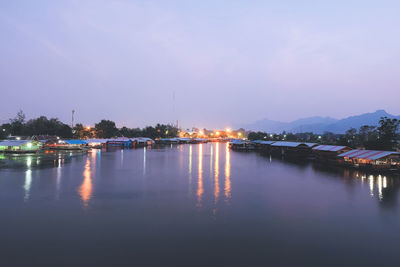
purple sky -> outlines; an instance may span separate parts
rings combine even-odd
[[[226,127],[234,123],[251,122],[265,118],[285,121],[316,115],[339,118],[382,109],[397,115],[400,111],[400,1],[350,1],[298,1],[163,1],[30,1],[1,1],[0,6],[0,86],[1,92],[0,121],[13,117],[20,108],[30,117],[42,115],[59,118],[69,123],[72,109],[76,109],[76,121],[91,125],[103,118],[115,120],[119,126],[141,127],[159,122],[168,123],[178,120],[184,127]],[[172,99],[175,91],[175,105]]]

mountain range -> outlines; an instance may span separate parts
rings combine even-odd
[[[329,117],[321,117],[317,116],[299,119],[291,122],[283,122],[267,119],[260,120],[249,124],[238,125],[238,126],[247,130],[258,131],[263,131],[273,133],[280,133],[284,131],[293,133],[306,132],[312,132],[317,134],[321,134],[327,131],[339,134],[345,133],[348,129],[353,128],[359,129],[362,126],[367,125],[374,126],[378,125],[381,117],[395,118],[400,119],[400,116],[396,116],[388,113],[384,110],[378,110],[372,113],[366,113],[356,116],[352,116],[342,119],[336,119]]]

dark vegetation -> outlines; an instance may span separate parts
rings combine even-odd
[[[396,150],[398,147],[398,141],[400,138],[399,132],[400,120],[396,119],[390,119],[386,117],[382,117],[379,122],[379,126],[370,126],[366,125],[361,127],[358,130],[354,128],[349,129],[345,134],[336,134],[329,132],[319,135],[310,132],[308,133],[288,133],[284,132],[280,134],[271,134],[264,132],[252,132],[248,134],[248,140],[271,140],[275,141],[282,140],[290,141],[309,142],[336,145],[343,145],[355,148],[362,148],[374,150]]]
[[[56,118],[48,118],[44,116],[26,121],[26,115],[21,111],[19,111],[16,116],[7,123],[0,126],[0,139],[4,139],[11,135],[12,136],[36,136],[41,135],[58,136],[62,138],[100,138],[123,137],[148,137],[153,139],[158,138],[176,137],[178,134],[178,128],[170,125],[158,124],[154,127],[150,126],[143,128],[126,128],[128,127],[117,128],[115,122],[108,120],[102,120],[98,123],[96,123],[94,128],[86,127],[79,123],[77,123],[72,130],[71,126],[60,121]]]

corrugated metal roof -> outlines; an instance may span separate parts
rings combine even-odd
[[[83,140],[78,140],[78,139],[76,140],[62,140],[66,143],[72,145],[82,145],[87,144],[87,142]]]
[[[0,146],[19,146],[29,143],[33,142],[33,140],[5,140],[0,142]]]
[[[390,155],[400,155],[400,153],[398,152],[392,151],[388,151],[368,150],[360,150],[356,149],[337,155],[340,157],[344,157],[355,158],[364,159],[375,160],[386,157]]]
[[[279,141],[271,144],[271,146],[289,147],[297,147],[301,145],[305,145],[311,148],[312,147],[316,145],[316,143],[295,142]]]
[[[252,141],[253,143],[258,144],[264,144],[269,145],[275,142],[276,141],[271,141],[259,140],[256,140]]]
[[[313,150],[324,151],[331,151],[336,152],[341,150],[349,148],[347,146],[343,146],[327,145],[320,145],[312,148]]]
[[[103,144],[107,142],[109,140],[107,139],[86,139],[88,140],[84,140],[88,143],[99,143]]]
[[[241,140],[231,140],[229,143],[237,145],[245,144],[248,142]]]

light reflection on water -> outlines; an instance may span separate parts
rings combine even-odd
[[[224,188],[226,201],[230,202],[229,201],[231,197],[231,189],[230,170],[230,152],[229,145],[230,144],[226,143],[226,149],[225,147],[226,152],[225,163],[225,184]]]
[[[83,202],[83,206],[86,207],[88,206],[88,203],[92,196],[93,191],[92,174],[96,167],[96,153],[91,153],[91,154],[87,156],[86,161],[85,168],[84,166],[83,176],[84,178],[82,183],[78,189],[78,192]]]
[[[214,204],[217,204],[220,192],[219,177],[219,143],[216,143],[215,148],[216,148],[215,151],[215,167],[214,184]]]
[[[76,257],[84,257],[89,253],[89,262],[98,255],[98,251],[89,251],[101,240],[108,240],[107,254],[120,256],[121,246],[129,247],[133,251],[142,249],[146,255],[153,255],[155,245],[158,251],[166,251],[175,257],[177,251],[185,251],[189,246],[196,256],[200,251],[205,254],[215,251],[214,256],[226,252],[222,266],[228,261],[229,265],[235,265],[234,256],[242,254],[244,248],[238,244],[246,242],[250,255],[253,251],[261,253],[260,249],[282,251],[297,258],[311,251],[319,251],[309,256],[311,260],[318,256],[321,248],[328,248],[326,255],[331,256],[333,246],[352,256],[357,246],[364,246],[383,253],[395,248],[396,242],[400,237],[396,230],[400,219],[398,200],[400,185],[399,178],[387,175],[374,175],[351,169],[333,168],[310,163],[289,162],[251,152],[234,152],[224,143],[211,143],[131,150],[95,151],[76,157],[72,154],[61,154],[47,159],[41,155],[27,155],[15,157],[21,168],[0,169],[0,209],[3,215],[0,235],[14,241],[12,248],[17,252],[22,243],[29,244],[30,251],[43,251],[44,247],[34,247],[38,240],[47,240],[63,244],[58,248],[67,248],[68,254],[77,252]],[[59,256],[55,250],[48,254],[59,260],[70,257]],[[382,236],[392,242],[382,250]],[[288,246],[286,240],[291,240],[296,245]],[[359,252],[365,257],[365,247]],[[62,218],[55,223],[53,218]],[[74,249],[81,244],[80,251]],[[253,266],[245,263],[239,266]],[[7,241],[5,248],[11,247]],[[23,227],[14,227],[17,223]]]
[[[220,163],[224,165],[224,178],[222,188],[225,202],[229,203],[232,197],[232,178],[231,161],[232,153],[236,156],[241,155],[241,152],[231,152],[227,143],[210,143],[212,144],[185,145],[181,145],[176,149],[168,147],[165,153],[180,153],[176,165],[179,170],[188,173],[187,180],[189,197],[195,185],[196,207],[203,207],[204,196],[208,198],[208,194],[212,195],[214,207],[215,212],[221,193]],[[36,178],[32,176],[32,168],[40,168],[44,166],[54,167],[55,189],[55,197],[59,200],[64,170],[65,167],[69,166],[71,159],[78,155],[71,153],[54,154],[54,160],[50,157],[53,155],[3,155],[2,159],[11,160],[19,163],[23,163],[25,167],[25,177],[23,186],[24,190],[24,201],[28,201],[32,198],[31,194],[32,180]],[[334,170],[333,173],[340,174],[346,179],[350,179],[357,183],[362,187],[366,185],[370,196],[380,201],[385,201],[388,194],[393,194],[393,190],[398,191],[398,183],[393,181],[397,179],[386,175],[368,174],[361,171],[349,169]],[[94,191],[93,178],[97,168],[99,168],[102,160],[101,155],[109,152],[98,150],[94,150],[86,155],[79,155],[86,158],[82,173],[83,179],[77,189],[78,194],[83,203],[86,208],[93,196]],[[148,158],[153,156],[153,150],[143,147],[142,166],[135,166],[135,169],[139,168],[145,177],[148,168],[147,164]],[[193,176],[193,162],[194,150],[197,155],[197,180],[196,184],[192,184]],[[123,165],[124,159],[124,153],[135,153],[135,151],[125,151],[121,150],[119,153],[121,166]],[[277,160],[269,156],[265,160],[266,164],[276,163]],[[327,168],[314,167],[313,163],[309,163],[317,173],[321,169],[325,172]],[[187,165],[182,164],[183,157],[181,156],[185,154]],[[296,166],[296,163],[291,162],[287,162],[288,166]],[[209,168],[210,172],[204,173],[204,167]],[[175,163],[173,161],[168,164],[173,167]],[[209,161],[204,161],[205,157],[209,157]],[[220,156],[222,147],[222,153],[225,157]]]
[[[203,194],[204,193],[203,180],[203,144],[201,144],[199,145],[198,164],[198,180],[197,187],[198,185],[197,194],[197,204],[200,208]]]

